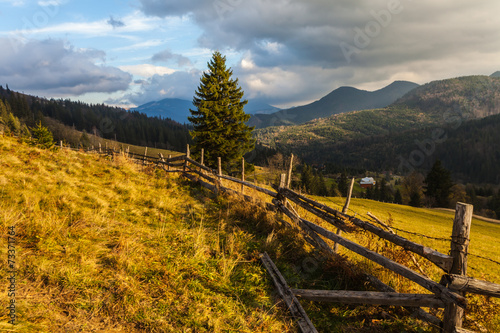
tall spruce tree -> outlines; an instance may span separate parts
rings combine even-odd
[[[453,183],[451,179],[451,175],[450,171],[445,168],[442,164],[440,160],[436,160],[424,181],[426,185],[425,190],[425,195],[430,199],[432,207],[433,206],[448,208],[451,190]]]
[[[194,127],[190,133],[194,141],[193,152],[198,153],[203,147],[205,154],[205,161],[208,166],[215,167],[217,163],[217,157],[221,157],[225,168],[228,172],[237,165],[245,153],[251,151],[255,145],[255,141],[252,137],[252,131],[254,127],[248,127],[245,123],[251,117],[242,110],[248,101],[242,100],[244,93],[238,85],[238,79],[231,79],[233,73],[231,68],[226,68],[226,57],[219,52],[214,52],[212,58],[208,63],[208,70],[202,75],[200,84],[193,99],[193,105],[197,108],[194,110],[190,109],[192,116],[188,118]]]

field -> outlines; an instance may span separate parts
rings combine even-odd
[[[234,198],[216,197],[180,178],[149,167],[139,168],[122,155],[112,158],[66,150],[41,150],[8,137],[0,137],[0,257],[7,259],[7,236],[10,226],[16,231],[16,310],[18,326],[8,324],[7,310],[0,311],[0,330],[22,332],[267,332],[298,331],[287,311],[276,303],[275,293],[267,273],[259,262],[259,253],[267,251],[293,288],[362,290],[366,288],[356,269],[343,260],[324,259],[299,236],[296,230],[285,227],[259,205],[253,207]],[[320,332],[432,332],[436,330],[410,317],[408,312],[395,307],[355,306],[303,302],[304,308]],[[394,227],[438,237],[449,238],[453,214],[355,199],[351,203],[352,212],[362,215],[369,211],[384,220],[391,218]],[[473,220],[470,252],[499,261],[498,241],[500,226]],[[486,327],[492,333],[500,327],[494,308],[499,303],[485,302],[485,298],[474,298],[466,323],[471,328]],[[470,257],[471,276],[499,282],[498,266],[482,259]],[[349,254],[349,260],[380,276],[400,291],[413,290],[407,283]],[[384,244],[363,234],[349,235],[368,246],[382,248]],[[10,299],[7,294],[7,279],[0,284],[0,304],[4,310]],[[425,244],[447,253],[450,242],[422,240]],[[343,204],[343,198],[317,198],[334,207]],[[432,267],[422,264],[431,276],[437,273]],[[1,276],[10,276],[5,265],[0,270]],[[400,255],[395,249],[388,254]]]

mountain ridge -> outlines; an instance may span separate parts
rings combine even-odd
[[[255,115],[249,120],[249,125],[261,128],[272,126],[286,126],[303,124],[314,119],[329,117],[336,114],[359,110],[381,108],[389,105],[408,92],[420,85],[407,81],[395,81],[384,88],[373,91],[368,91],[346,86],[339,87],[320,99],[309,104],[279,111],[269,115]]]

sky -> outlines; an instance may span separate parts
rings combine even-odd
[[[489,75],[500,69],[500,1],[496,0],[262,0],[84,0],[0,0],[0,84],[14,90],[49,98],[62,98],[130,107],[165,98],[179,98],[191,100],[214,50],[224,54],[247,99],[257,99],[278,107],[301,105],[317,100],[340,86],[350,86],[371,91],[379,89],[396,80],[406,80],[421,84],[436,80],[468,75]]]

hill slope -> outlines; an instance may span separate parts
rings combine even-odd
[[[336,115],[328,118],[316,120],[299,126],[265,128],[255,132],[259,142],[286,152],[294,152],[310,163],[332,162],[351,167],[365,167],[372,170],[396,170],[399,164],[398,155],[407,156],[419,147],[415,140],[422,141],[432,137],[432,130],[441,129],[454,138],[445,145],[440,145],[440,149],[445,149],[451,163],[451,156],[464,156],[463,147],[484,147],[480,149],[471,149],[468,158],[472,158],[479,163],[486,161],[484,165],[495,165],[497,153],[491,137],[497,138],[496,132],[497,117],[491,118],[491,123],[487,130],[488,120],[479,123],[484,129],[484,134],[480,130],[467,132],[467,122],[474,119],[479,119],[500,113],[500,78],[481,76],[473,76],[432,82],[412,90],[389,107],[382,109],[358,111]],[[457,176],[468,180],[497,181],[492,178],[492,172],[500,171],[488,166],[488,172],[478,173],[476,169],[460,167],[455,170]],[[437,156],[433,150],[432,156],[421,163],[419,167],[427,168]],[[455,159],[451,164],[457,166]]]
[[[238,228],[228,210],[220,217],[216,204],[196,196],[199,190],[194,191],[176,180],[146,169],[141,173],[135,165],[118,156],[112,161],[95,155],[68,151],[47,151],[21,144],[14,139],[0,136],[0,231],[6,236],[9,227],[14,227],[16,235],[16,293],[17,319],[16,332],[94,332],[150,332],[215,331],[279,332],[293,330],[293,326],[271,299],[267,276],[252,252],[261,245],[261,240]],[[13,330],[7,322],[7,311],[0,311],[0,329]],[[0,256],[7,258],[7,237],[1,237]],[[0,304],[8,304],[7,291],[0,294]],[[0,265],[0,275],[9,276],[7,265]],[[259,221],[265,229],[265,216]],[[7,290],[5,278],[1,289]]]
[[[392,103],[409,91],[417,87],[417,84],[405,81],[396,81],[386,87],[376,91],[371,92],[357,89],[352,87],[340,87],[319,100],[307,105],[284,110],[268,115],[258,115],[254,116],[250,119],[249,124],[258,128],[273,126],[301,124],[314,119],[328,117],[337,114],[351,111],[378,108],[384,107]]]

